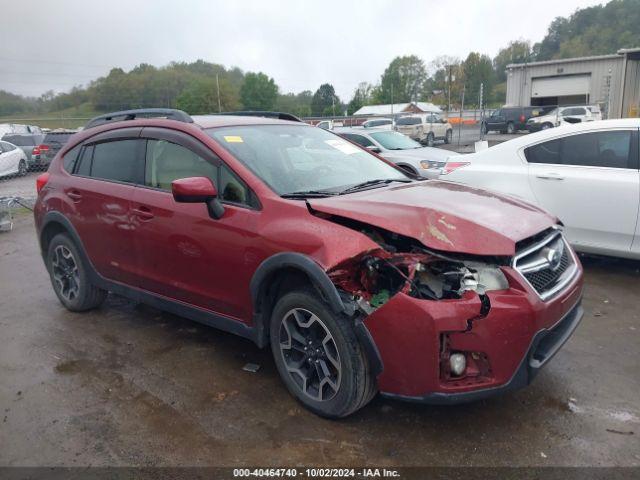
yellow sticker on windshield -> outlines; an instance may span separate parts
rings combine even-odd
[[[225,141],[229,143],[243,143],[243,140],[241,136],[224,136]]]

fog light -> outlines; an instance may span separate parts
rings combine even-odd
[[[450,369],[453,375],[458,376],[462,375],[466,368],[466,358],[464,354],[459,353],[455,353],[450,355]]]

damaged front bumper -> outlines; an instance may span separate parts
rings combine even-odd
[[[523,387],[531,382],[539,370],[560,348],[571,335],[581,320],[583,312],[580,302],[582,293],[582,272],[581,267],[572,280],[555,299],[545,302],[513,272],[507,272],[512,286],[507,290],[486,292],[492,308],[485,316],[479,317],[470,324],[466,319],[473,318],[483,308],[480,296],[473,292],[466,292],[462,299],[433,301],[418,299],[402,293],[397,294],[365,319],[364,323],[377,346],[384,368],[378,379],[378,386],[383,395],[404,400],[435,404],[453,404],[477,400]],[[468,370],[463,376],[454,377],[447,370],[447,359],[450,352],[463,352],[468,360]]]

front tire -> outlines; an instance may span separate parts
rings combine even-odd
[[[513,123],[514,122],[508,122],[507,127],[507,131],[506,129],[507,134],[511,134],[515,133],[515,127]]]
[[[47,251],[46,264],[54,290],[63,306],[71,311],[77,312],[89,310],[100,306],[106,298],[108,292],[92,285],[88,275],[87,269],[82,260],[77,247],[67,234],[62,233],[57,235],[51,240]]]
[[[426,146],[433,147],[435,142],[434,134],[431,132],[429,133],[428,134],[426,140]]]
[[[545,130],[549,129],[553,127],[553,125],[549,123],[545,123],[541,125],[541,130]]]
[[[270,326],[270,341],[273,355],[279,373],[289,392],[308,409],[321,416],[329,418],[339,418],[347,416],[366,405],[376,393],[375,380],[371,374],[367,358],[354,332],[352,319],[332,311],[312,288],[285,293],[278,301],[273,311]]]

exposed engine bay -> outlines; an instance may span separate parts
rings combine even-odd
[[[485,295],[486,291],[506,289],[510,287],[508,281],[499,267],[508,263],[508,259],[501,258],[479,259],[469,259],[454,257],[430,251],[417,241],[400,235],[346,219],[338,219],[334,216],[331,220],[354,227],[377,243],[382,248],[366,252],[340,264],[329,271],[329,276],[336,286],[352,295],[361,310],[368,314],[386,303],[391,297],[400,292],[416,298],[433,301],[462,298],[464,293],[470,291],[476,292],[482,300],[483,310],[480,314],[485,315],[489,308],[488,299]]]

